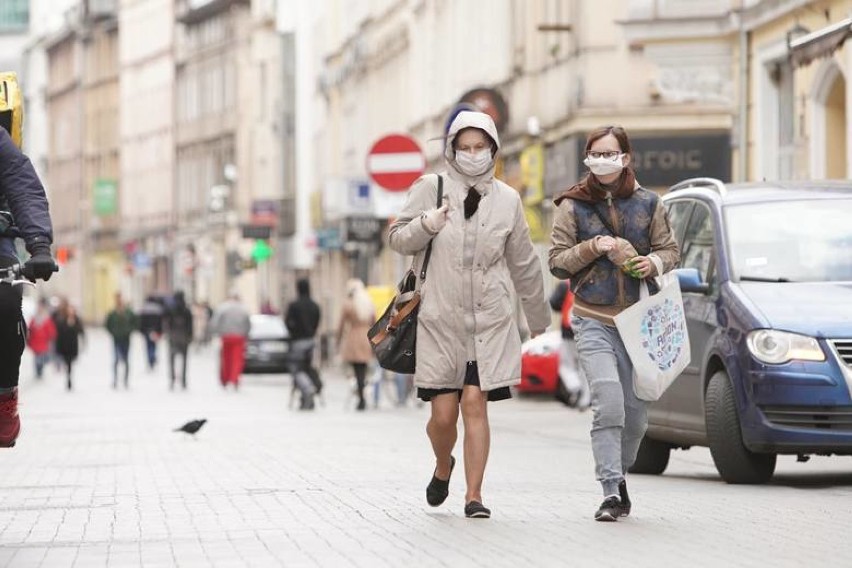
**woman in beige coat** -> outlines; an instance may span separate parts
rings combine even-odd
[[[415,255],[414,265],[418,274],[428,242],[434,242],[425,280],[421,285],[422,301],[418,318],[415,382],[420,398],[431,402],[431,416],[426,428],[437,462],[427,493],[428,504],[438,506],[448,497],[449,479],[456,460],[451,453],[457,439],[457,425],[460,409],[464,424],[464,456],[466,481],[465,510],[466,517],[490,518],[490,510],[482,504],[482,484],[491,442],[486,402],[511,398],[509,387],[519,383],[521,374],[520,335],[513,310],[513,293],[518,295],[533,337],[543,332],[551,320],[544,296],[542,268],[532,245],[519,192],[493,178],[499,139],[492,119],[484,113],[464,111],[457,116],[449,130],[445,154],[447,170],[443,175],[443,206],[436,208],[438,175],[423,175],[410,189],[404,206],[389,231],[390,248],[405,255]]]
[[[341,360],[352,365],[356,377],[359,400],[357,409],[362,412],[366,407],[364,392],[367,366],[374,358],[367,334],[375,318],[373,303],[362,281],[356,279],[352,279],[347,282],[347,297],[342,307],[337,333],[337,340],[340,352]]]

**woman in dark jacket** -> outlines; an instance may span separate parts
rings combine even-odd
[[[74,307],[69,304],[65,304],[58,314],[56,320],[57,337],[56,338],[56,350],[57,354],[65,363],[67,375],[67,389],[72,390],[72,367],[79,354],[79,338],[84,335],[83,327]]]

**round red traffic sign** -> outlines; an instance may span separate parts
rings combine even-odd
[[[383,137],[374,143],[367,156],[367,172],[376,184],[390,191],[400,191],[408,189],[415,180],[422,175],[425,169],[425,158],[417,142],[409,136],[396,134]]]

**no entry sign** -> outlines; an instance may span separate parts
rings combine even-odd
[[[409,136],[394,134],[383,137],[374,143],[367,156],[367,172],[375,183],[389,191],[399,191],[406,190],[419,177],[423,174],[425,167],[425,158],[417,142]]]

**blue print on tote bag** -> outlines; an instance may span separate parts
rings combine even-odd
[[[649,307],[641,321],[640,332],[642,346],[646,351],[651,360],[655,362],[661,371],[669,370],[678,359],[682,351],[687,335],[682,305],[667,298],[662,304]]]

